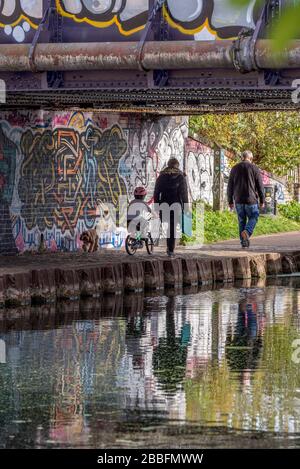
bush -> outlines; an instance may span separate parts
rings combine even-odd
[[[278,210],[280,214],[286,218],[299,222],[300,222],[300,203],[299,203],[295,201],[292,201],[286,204],[278,205]]]

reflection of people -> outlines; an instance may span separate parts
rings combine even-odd
[[[187,349],[190,339],[191,332],[189,323],[184,324],[181,330],[180,336],[176,336],[175,321],[175,301],[174,296],[168,299],[166,311],[166,337],[159,338],[158,346],[154,349],[153,358],[153,363],[154,375],[156,375],[161,385],[163,385],[166,391],[176,391],[177,385],[183,382],[186,372]]]
[[[142,339],[146,332],[146,323],[143,314],[136,314],[129,318],[126,327],[126,346],[128,353],[132,356],[133,366],[141,368],[143,364],[143,359],[144,353],[142,345]]]
[[[242,247],[246,248],[250,246],[250,238],[253,233],[259,217],[258,198],[260,203],[261,209],[264,205],[265,200],[263,182],[258,167],[253,164],[253,156],[252,152],[247,150],[243,153],[241,162],[234,166],[230,173],[227,192],[229,208],[233,209],[235,204],[238,217],[240,238]]]
[[[249,300],[245,300],[239,304],[239,308],[237,322],[235,332],[232,338],[227,336],[226,347],[226,355],[229,365],[232,370],[244,370],[257,368],[262,342],[261,332],[258,325],[257,310],[257,304]]]
[[[188,204],[188,189],[185,175],[179,168],[179,161],[175,158],[171,158],[168,162],[168,166],[160,174],[155,184],[154,197],[154,202],[160,206],[160,215],[162,223],[168,223],[169,226],[167,240],[167,253],[169,256],[173,256],[175,247],[176,231],[177,224],[181,222],[182,215],[184,208],[184,204]],[[166,215],[163,209],[164,203],[171,208]]]

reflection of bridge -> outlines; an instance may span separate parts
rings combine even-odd
[[[0,78],[5,81],[8,90],[7,107],[35,106],[42,107],[64,108],[73,105],[89,108],[136,110],[174,114],[203,112],[211,110],[225,111],[232,110],[288,109],[298,107],[292,102],[291,93],[294,81],[300,74],[300,45],[297,40],[288,49],[276,56],[270,51],[269,41],[265,39],[273,20],[278,16],[286,1],[267,1],[264,9],[258,8],[259,2],[252,0],[247,7],[234,10],[227,0],[164,0],[118,0],[102,2],[94,2],[78,0],[34,0],[30,2],[23,1],[21,6],[5,0],[0,5]]]

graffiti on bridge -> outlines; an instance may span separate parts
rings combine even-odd
[[[21,150],[24,157],[20,170],[19,195],[22,205],[21,214],[26,224],[27,229],[32,230],[36,225],[41,232],[47,229],[52,229],[54,225],[64,233],[68,230],[73,237],[79,220],[83,220],[86,228],[92,228],[95,224],[97,201],[109,201],[116,205],[118,200],[118,196],[127,192],[124,182],[119,176],[116,170],[119,160],[126,151],[127,145],[120,128],[116,125],[103,132],[89,123],[82,133],[72,128],[57,128],[53,130],[44,130],[33,131],[29,129],[21,136]]]
[[[3,26],[9,24],[14,25],[25,19],[30,22],[33,26],[37,26],[39,22],[43,15],[43,0],[1,0],[0,5],[0,22]]]
[[[85,22],[96,27],[104,28],[116,24],[122,34],[127,35],[133,34],[144,28],[148,18],[149,0],[105,0],[101,1],[87,0],[57,0],[57,11],[63,16],[71,17],[75,22]]]
[[[33,29],[37,29],[38,26],[43,16],[43,0],[0,0],[0,27],[2,27],[6,36],[12,36],[16,42],[22,42],[25,40],[26,34]]]
[[[186,35],[196,35],[203,29],[220,38],[230,38],[236,36],[243,27],[254,27],[256,20],[256,4],[260,3],[256,0],[250,0],[245,7],[233,7],[229,0],[171,0],[166,0],[163,10],[165,19],[169,26]],[[107,28],[113,25],[117,27],[120,34],[127,36],[131,35],[142,30],[147,22],[151,5],[150,0],[56,0],[56,7],[59,14],[78,23],[84,23],[99,28]],[[32,29],[37,28],[43,16],[45,7],[43,0],[0,0],[0,25],[7,36],[11,36],[18,42],[23,42],[27,33]],[[197,35],[195,39],[202,39]]]
[[[166,0],[164,7],[164,15],[166,20],[170,26],[177,29],[184,34],[195,34],[205,27],[222,37],[227,38],[238,34],[242,27],[253,27],[255,23],[255,8],[256,0],[249,0],[249,4],[244,7],[234,8],[228,0],[180,0]],[[58,11],[64,16],[69,16],[75,20],[80,22],[84,21],[97,27],[107,27],[113,24],[117,25],[121,34],[128,35],[132,34],[144,28],[148,18],[148,13],[150,6],[149,0],[108,0],[104,1],[84,0],[57,0]]]

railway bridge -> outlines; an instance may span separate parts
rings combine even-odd
[[[290,97],[297,84],[295,80],[299,77],[300,61],[300,43],[297,39],[285,50],[277,54],[272,53],[268,38],[270,29],[283,10],[292,1],[272,0],[264,2],[252,0],[244,7],[233,7],[229,0],[119,0],[1,0],[0,5],[0,73],[7,86],[7,107],[34,106],[40,108],[64,108],[75,105],[83,108],[139,110],[145,112],[175,114],[215,111],[252,110],[281,108],[286,109],[297,107]]]

